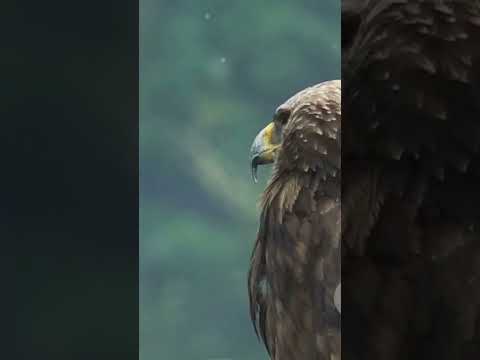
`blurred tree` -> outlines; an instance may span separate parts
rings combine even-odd
[[[340,76],[340,2],[336,0],[245,1],[142,0],[140,4],[140,136],[140,193],[141,256],[140,283],[140,352],[142,360],[173,360],[212,359],[253,360],[266,359],[266,353],[255,337],[248,315],[246,279],[250,254],[257,227],[257,199],[268,176],[263,172],[262,184],[254,186],[250,179],[248,152],[253,136],[269,120],[276,106],[292,94],[308,85]]]

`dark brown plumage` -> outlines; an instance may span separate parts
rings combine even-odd
[[[254,164],[275,161],[273,174],[262,198],[260,226],[252,256],[249,277],[249,289],[252,318],[274,360],[329,360],[340,359],[340,314],[335,307],[334,294],[341,281],[340,256],[340,162],[341,123],[340,80],[322,83],[304,90],[292,97],[277,109],[273,124],[260,134],[252,147]],[[265,135],[274,140],[270,147],[264,147]]]
[[[403,359],[480,359],[480,158],[478,153],[480,142],[479,62],[480,56],[480,6],[478,1],[411,1],[392,0],[388,1],[344,1],[343,82],[342,207],[342,237],[343,325],[342,342],[344,359],[392,360]]]

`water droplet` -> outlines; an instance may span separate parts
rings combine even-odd
[[[221,57],[220,59],[221,63],[226,63],[226,58],[225,57]]]
[[[207,21],[211,19],[212,16],[211,13],[207,12],[204,14],[204,19]]]

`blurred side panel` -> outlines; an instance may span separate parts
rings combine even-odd
[[[480,354],[480,194],[478,187],[480,176],[480,92],[480,3],[469,1],[372,1],[343,1],[342,18],[343,141],[342,146],[342,296],[343,300],[342,339],[343,359],[479,359]]]

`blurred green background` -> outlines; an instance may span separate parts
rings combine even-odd
[[[258,201],[271,169],[260,168],[260,184],[252,184],[249,167],[249,147],[256,133],[269,121],[276,107],[297,91],[309,85],[340,77],[340,0],[241,1],[141,0],[140,5],[140,137],[140,360],[147,360],[258,360],[267,358],[264,348],[255,337],[249,317],[246,280],[250,255],[257,229]]]

